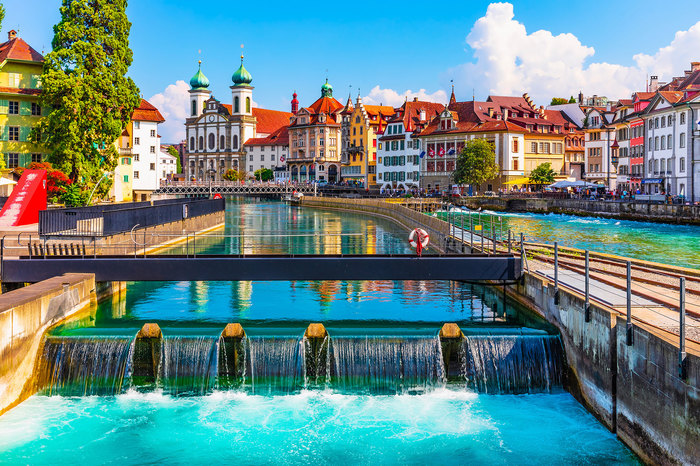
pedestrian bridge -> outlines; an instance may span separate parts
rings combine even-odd
[[[521,258],[508,254],[487,255],[483,254],[464,255],[428,255],[420,257],[413,255],[215,255],[79,256],[24,256],[2,259],[2,283],[27,283],[36,282],[67,273],[94,273],[96,281],[238,281],[258,280],[262,281],[323,280],[420,280],[511,281],[519,279],[522,273]]]
[[[243,183],[227,181],[212,181],[211,183],[207,182],[178,182],[164,183],[152,193],[156,195],[166,195],[207,196],[211,193],[218,193],[224,195],[238,195],[279,196],[290,194],[294,191],[306,194],[314,194],[314,185],[302,183],[298,184],[256,183]]]

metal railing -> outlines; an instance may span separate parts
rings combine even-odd
[[[140,202],[124,204],[114,204],[76,208],[43,210],[39,212],[39,235],[44,236],[86,236],[90,237],[105,236],[128,232],[136,226],[141,228],[168,223],[225,210],[225,201],[221,199],[186,199],[169,199],[151,202]]]

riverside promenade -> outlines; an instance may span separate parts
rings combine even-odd
[[[446,250],[467,250],[484,253],[501,253],[510,251],[521,256],[524,269],[521,280],[503,286],[504,292],[560,329],[569,371],[568,390],[605,425],[646,461],[654,463],[691,463],[700,456],[700,424],[695,413],[700,412],[700,271],[692,269],[560,247],[550,244],[530,243],[516,232],[499,231],[493,217],[481,216],[480,222],[446,208],[439,216],[423,214],[422,200],[401,201],[395,200],[319,198],[305,197],[301,205],[360,212],[389,218],[409,230],[420,226],[429,232],[434,247]]]

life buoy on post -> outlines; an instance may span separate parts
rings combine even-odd
[[[412,248],[416,249],[417,254],[420,256],[423,249],[428,247],[429,241],[429,236],[427,232],[423,229],[417,228],[412,231],[409,236],[409,243]]]

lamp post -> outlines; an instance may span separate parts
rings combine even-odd
[[[209,197],[211,200],[212,196],[212,183],[215,173],[216,175],[216,170],[212,168],[208,168],[207,172],[209,175]]]

